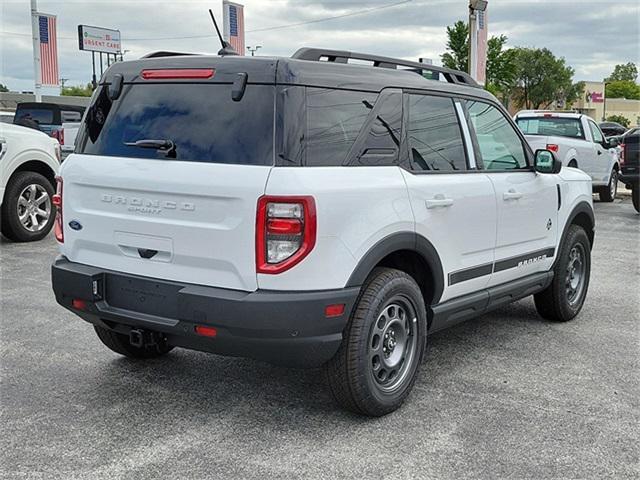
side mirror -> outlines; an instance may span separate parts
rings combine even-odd
[[[555,156],[550,150],[540,149],[536,150],[534,160],[534,167],[536,172],[541,173],[551,174],[555,174],[561,172],[562,164]]]
[[[620,144],[619,137],[610,137],[605,140],[608,145],[608,148],[614,148],[618,146]]]

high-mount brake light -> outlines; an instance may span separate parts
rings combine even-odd
[[[305,258],[315,246],[317,224],[315,202],[312,196],[263,196],[258,200],[256,226],[256,273],[275,274],[283,272],[293,267]]]
[[[215,74],[215,69],[146,69],[141,71],[141,75],[143,79],[148,80],[173,79],[204,79],[213,78]]]
[[[547,144],[546,147],[546,149],[552,152],[557,153],[559,149],[559,145],[555,144]]]
[[[62,200],[63,190],[63,180],[61,176],[56,176],[56,192],[52,198],[52,204],[56,207],[56,211],[54,225],[54,231],[55,239],[60,243],[64,243],[63,218]]]

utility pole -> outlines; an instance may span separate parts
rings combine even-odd
[[[62,94],[63,89],[64,91],[65,83],[70,79],[66,78],[61,78],[59,79],[60,83],[60,90]]]
[[[487,36],[486,11],[489,0],[469,0],[469,33],[470,37],[469,64],[469,74],[480,84],[484,86],[486,82],[486,64]]]
[[[248,46],[246,47],[247,49],[251,54],[251,56],[255,56],[255,52],[257,52],[263,46],[259,45],[257,45],[254,47]]]
[[[41,74],[40,42],[39,23],[37,5],[37,0],[31,0],[31,21],[32,29],[33,51],[34,77],[34,85],[35,101],[40,103],[42,99],[41,94],[42,83]]]

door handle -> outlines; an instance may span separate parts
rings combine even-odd
[[[511,189],[508,191],[503,193],[503,200],[507,201],[510,200],[516,200],[522,198],[523,194],[519,192],[518,193],[515,189]]]
[[[447,198],[442,194],[437,194],[431,199],[426,201],[426,205],[427,209],[448,207],[452,206],[454,202],[453,199]]]

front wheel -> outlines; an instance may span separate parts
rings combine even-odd
[[[618,183],[618,171],[614,168],[611,172],[609,182],[607,186],[602,188],[599,193],[600,201],[605,202],[614,202],[617,193]]]
[[[382,416],[399,408],[409,394],[416,379],[426,343],[426,309],[420,289],[413,278],[404,272],[388,268],[377,268],[369,276],[344,334],[343,342],[333,359],[326,364],[325,370],[331,391],[337,402],[345,408],[356,413],[372,416]]]
[[[552,321],[563,322],[571,320],[580,312],[585,300],[589,284],[591,260],[591,247],[589,239],[584,229],[577,225],[570,225],[566,238],[560,248],[554,271],[554,277],[551,285],[541,292],[534,295],[535,306],[539,314],[544,318]]]
[[[636,212],[640,213],[639,205],[640,201],[640,187],[636,187],[634,186],[631,191],[632,197],[632,202],[634,209],[635,207]]]

